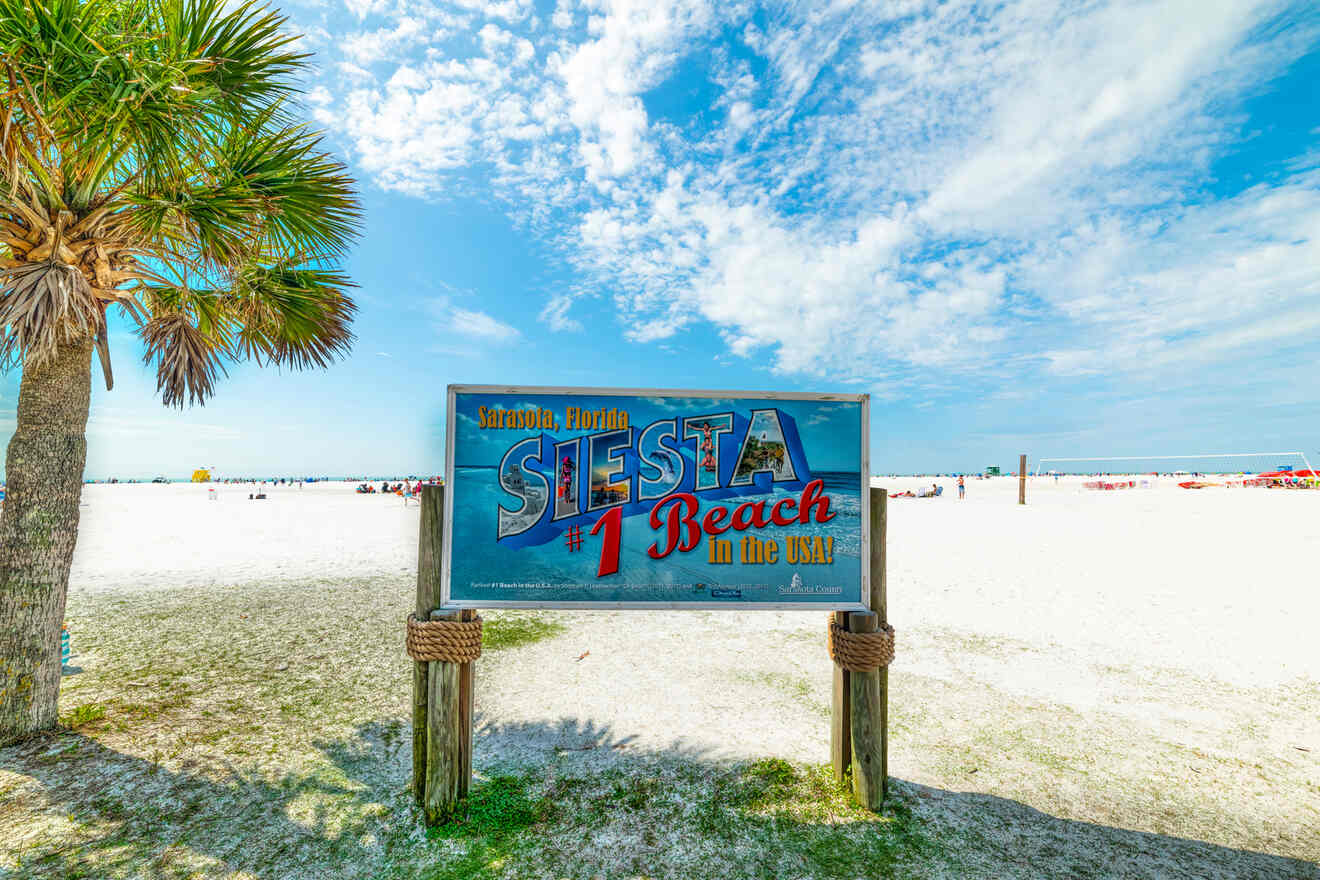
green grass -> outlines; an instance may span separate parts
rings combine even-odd
[[[532,798],[529,778],[502,774],[480,784],[461,805],[449,822],[431,830],[433,836],[485,836],[501,838],[514,834],[537,823],[543,819],[549,805],[544,798]]]
[[[550,802],[535,793],[533,779],[528,776],[500,775],[477,785],[466,800],[460,804],[453,817],[444,824],[427,830],[426,839],[430,844],[441,843],[447,847],[432,847],[431,853],[442,852],[449,856],[440,864],[425,865],[416,876],[432,880],[462,880],[502,876],[505,867],[518,859],[519,854],[531,855],[536,849],[525,833],[544,821],[550,810]]]
[[[389,876],[398,880],[484,880],[508,877],[760,877],[799,876],[829,880],[878,875],[918,858],[941,859],[911,810],[898,797],[878,816],[854,807],[846,790],[836,785],[828,767],[799,767],[775,758],[744,765],[714,766],[693,762],[667,761],[584,774],[557,764],[518,775],[500,775],[480,783],[450,821],[427,832],[430,853],[413,853],[409,867],[397,866]]]
[[[504,612],[489,615],[485,617],[482,629],[483,651],[496,651],[523,646],[554,637],[565,631],[566,627],[562,624],[532,612]]]
[[[60,720],[63,725],[75,730],[96,725],[105,718],[107,708],[98,704],[84,704],[76,707],[71,711],[61,716]]]

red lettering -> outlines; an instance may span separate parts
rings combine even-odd
[[[797,508],[797,501],[792,498],[786,497],[775,503],[772,509],[771,516],[773,523],[779,526],[788,526],[794,524],[797,520],[796,513],[788,514],[781,514],[781,509],[793,511]]]
[[[766,516],[766,501],[745,502],[734,509],[731,520],[725,506],[712,506],[698,524],[696,517],[700,506],[698,499],[690,493],[673,493],[660,500],[651,511],[650,522],[653,529],[666,528],[663,550],[658,539],[647,551],[652,559],[662,559],[677,550],[685,554],[698,546],[703,532],[709,535],[720,535],[730,530],[743,531],[752,528],[763,529],[770,525],[789,526],[795,523],[809,523],[814,515],[815,522],[826,523],[837,515],[830,508],[830,498],[822,494],[823,481],[818,479],[808,483],[799,499],[783,498],[777,501]],[[809,543],[794,554],[804,560],[810,556]],[[604,528],[609,529],[612,523],[605,523]]]
[[[799,522],[804,524],[810,522],[813,509],[815,509],[815,522],[824,523],[833,519],[836,514],[830,511],[830,499],[826,496],[820,494],[823,489],[823,480],[816,479],[809,482],[804,490],[800,506]]]
[[[604,527],[604,532],[597,572],[598,578],[618,572],[621,534],[622,507],[615,507],[601,516],[593,526],[589,534],[593,536]]]
[[[742,531],[754,525],[758,528],[764,528],[769,525],[764,516],[764,500],[755,502],[746,502],[738,506],[734,511],[732,525],[735,530]],[[749,509],[752,513],[752,518],[750,522],[746,519],[745,514]]]
[[[674,493],[662,499],[654,506],[650,515],[650,523],[653,529],[661,528],[660,510],[667,505],[670,505],[665,517],[666,535],[666,548],[660,552],[658,540],[647,550],[650,558],[659,559],[666,557],[677,548],[681,552],[691,552],[700,542],[701,530],[694,518],[699,508],[698,498],[689,493]],[[686,527],[686,539],[680,543],[680,525]],[[684,509],[680,517],[679,507]]]
[[[729,529],[731,525],[725,525],[721,526],[720,523],[728,516],[728,509],[722,506],[715,506],[709,510],[703,520],[702,526],[705,532],[710,535],[718,535],[723,533]]]

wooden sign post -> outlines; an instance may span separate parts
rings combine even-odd
[[[831,756],[835,779],[843,784],[851,767],[853,793],[862,806],[878,812],[887,794],[887,710],[888,668],[883,666],[863,672],[850,672],[835,663],[831,723]],[[886,542],[887,518],[887,489],[870,488],[870,591],[868,612],[834,612],[835,622],[852,632],[873,633],[887,626]]]
[[[474,676],[472,663],[426,662],[415,662],[413,698],[413,790],[416,800],[423,808],[428,825],[443,821],[468,794],[472,772],[472,735]],[[444,486],[425,485],[421,491],[416,618],[420,620],[473,620],[475,610],[435,608],[442,578]]]
[[[1020,457],[1018,470],[1019,480],[1019,496],[1018,503],[1025,506],[1026,500],[1026,478],[1027,456],[1023,453]]]

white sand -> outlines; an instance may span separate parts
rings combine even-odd
[[[1241,685],[1278,683],[1300,676],[1320,681],[1320,491],[1245,489],[1181,490],[1170,477],[1151,490],[1093,491],[1081,488],[1082,479],[1037,478],[1029,484],[1027,506],[1016,505],[1016,479],[970,481],[967,499],[959,503],[948,479],[945,495],[937,499],[890,499],[890,617],[898,625],[911,621],[1012,638],[1041,646],[1062,645],[1092,653],[1098,661],[1112,653],[1115,664],[1146,663],[1204,672]]]
[[[1016,505],[1016,479],[969,480],[967,500],[958,501],[953,479],[940,478],[946,492],[938,499],[891,499],[889,614],[899,636],[897,669],[961,684],[976,680],[993,690],[1077,709],[1153,719],[1219,711],[1185,705],[1178,693],[1158,697],[1159,680],[1178,672],[1239,689],[1320,681],[1320,652],[1314,631],[1320,618],[1320,492],[1243,489],[1182,490],[1167,479],[1156,489],[1109,493],[1083,490],[1080,479],[1033,479],[1025,508]],[[478,709],[484,722],[503,726],[573,720],[610,729],[612,738],[650,747],[682,744],[709,755],[774,755],[820,761],[827,721],[829,665],[821,643],[822,614],[805,612],[575,614],[570,634],[484,662]],[[217,486],[218,499],[210,502],[205,485],[88,486],[70,590],[135,592],[164,588],[232,589],[253,582],[395,576],[406,586],[415,567],[417,507],[392,496],[356,496],[348,484],[269,488],[266,501],[248,501],[249,486]],[[527,738],[487,736],[492,758],[528,748]],[[1013,646],[990,654],[964,651],[954,641],[972,637]],[[1134,696],[1131,677],[1106,673],[1111,668],[1147,669],[1148,690]],[[591,744],[593,736],[567,731],[553,745],[574,749]],[[764,698],[745,704],[735,694],[747,680],[757,680]],[[930,479],[879,479],[893,490],[929,485]],[[1315,719],[1301,719],[1289,736],[1315,738]],[[1227,706],[1215,727],[1237,723]],[[603,685],[630,680],[628,694]],[[383,600],[407,608],[407,595]]]
[[[416,570],[418,507],[392,495],[356,496],[353,484],[338,482],[264,488],[267,500],[247,500],[259,487],[246,484],[93,484],[84,487],[81,527],[71,575],[71,590],[147,590],[187,586],[226,586],[254,581],[373,576]],[[208,489],[215,489],[216,501],[209,500]]]

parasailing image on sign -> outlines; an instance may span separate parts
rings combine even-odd
[[[443,600],[455,607],[700,607],[865,609],[868,573],[868,396],[858,395],[452,385],[448,387]]]

